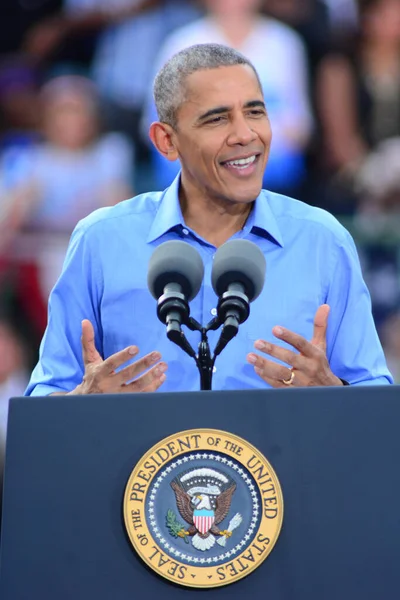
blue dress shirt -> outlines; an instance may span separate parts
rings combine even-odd
[[[184,240],[200,252],[205,268],[204,282],[198,295],[191,303],[191,316],[204,325],[214,316],[217,299],[211,285],[212,263],[216,248],[185,226],[178,198],[179,175],[165,192],[147,193],[111,207],[98,210],[80,222],[73,233],[62,273],[49,299],[49,322],[41,345],[39,362],[34,371],[26,393],[37,396],[59,391],[72,391],[82,380],[81,319],[89,319],[94,325],[96,346],[104,359],[132,344],[139,346],[141,356],[157,349],[168,364],[167,379],[159,391],[189,391],[201,389],[195,361],[167,339],[164,326],[156,317],[156,302],[147,289],[147,268],[150,257],[156,247],[167,240]],[[221,390],[264,388],[269,387],[246,361],[246,354],[253,350],[254,341],[259,338],[285,346],[272,335],[272,326],[281,325],[311,340],[313,331],[313,319],[318,306],[326,302],[331,307],[327,336],[327,356],[334,374],[352,384],[383,384],[392,383],[371,314],[370,297],[362,277],[358,256],[351,236],[329,213],[290,198],[263,190],[258,197],[243,229],[233,237],[247,239],[257,244],[265,254],[267,265],[266,279],[262,293],[251,305],[250,316],[216,361],[212,389]],[[200,333],[186,331],[190,343],[197,349]],[[219,335],[219,331],[209,333],[210,346],[213,350]]]

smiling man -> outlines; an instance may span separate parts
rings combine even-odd
[[[156,246],[170,239],[184,240],[200,252],[205,266],[204,284],[191,305],[191,315],[204,324],[215,314],[217,299],[211,285],[212,260],[217,247],[232,238],[245,238],[259,245],[267,260],[267,279],[262,293],[252,305],[250,317],[218,359],[213,379],[213,389],[235,389],[322,385],[329,386],[392,383],[372,318],[369,294],[363,280],[354,243],[345,229],[330,214],[292,199],[260,189],[273,135],[257,74],[249,61],[236,51],[221,45],[207,44],[189,47],[173,57],[156,76],[154,91],[159,120],[151,125],[150,136],[158,151],[169,160],[181,159],[182,171],[170,188],[161,193],[147,193],[110,208],[101,209],[79,223],[73,234],[62,274],[49,299],[49,323],[42,343],[39,360],[26,393],[34,395],[115,392],[198,390],[199,382],[195,362],[166,338],[165,327],[157,320],[155,303],[146,287],[147,264]],[[186,334],[193,347],[199,342],[198,331]],[[219,334],[210,331],[210,344],[213,349]]]
[[[183,51],[170,61],[159,74],[155,84],[155,98],[159,113],[160,122],[153,123],[150,129],[150,136],[158,151],[171,161],[180,158],[182,166],[181,184],[179,190],[180,205],[186,225],[217,247],[226,241],[243,227],[261,189],[262,180],[268,157],[272,134],[258,77],[250,64],[233,50],[214,45],[193,47],[200,53],[216,52],[210,56],[216,66],[224,54],[232,63],[242,60],[241,64],[197,70],[187,75],[184,85],[175,80],[169,70],[177,68],[175,78],[179,80],[187,64],[186,59],[191,51]]]

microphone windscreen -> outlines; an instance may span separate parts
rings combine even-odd
[[[214,259],[212,273],[212,285],[216,294],[220,296],[227,291],[228,287],[231,283],[241,283],[245,289],[250,302],[256,299],[262,291],[264,285],[266,269],[266,260],[260,248],[255,244],[247,240],[239,239],[235,240],[230,240],[217,249]]]
[[[164,292],[164,287],[169,284],[174,283],[180,284],[184,295],[189,302],[198,294],[204,277],[204,266],[200,255],[196,249],[187,243],[182,241],[169,241],[158,246],[152,255],[149,262],[147,282],[150,292],[157,301]]]

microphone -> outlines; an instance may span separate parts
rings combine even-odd
[[[226,242],[217,251],[215,255],[212,272],[212,286],[219,299],[217,310],[217,319],[223,326],[220,338],[214,351],[216,357],[226,345],[238,332],[239,325],[247,320],[250,312],[250,303],[259,296],[264,286],[266,267],[266,260],[260,248],[255,244],[247,240],[239,239]]]
[[[157,308],[157,315],[161,322],[167,325],[167,337],[182,347],[187,342],[181,330],[181,324],[189,325],[189,303],[199,292],[204,274],[204,266],[200,255],[197,250],[187,243],[182,241],[169,241],[158,246],[152,255],[149,262],[147,282],[150,293],[158,301]],[[191,357],[194,352],[189,345]],[[186,345],[184,351],[188,351]]]

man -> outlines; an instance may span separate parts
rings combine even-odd
[[[263,292],[252,305],[249,318],[215,363],[213,389],[232,389],[319,385],[368,384],[392,382],[373,323],[369,295],[362,278],[356,251],[349,235],[330,214],[286,197],[260,190],[271,141],[271,130],[257,74],[247,59],[234,50],[217,44],[193,46],[177,54],[159,71],[153,88],[160,121],[151,124],[150,137],[160,153],[170,160],[181,159],[182,173],[163,193],[147,193],[111,208],[101,209],[79,223],[73,234],[62,274],[51,295],[48,326],[41,347],[39,360],[26,393],[34,395],[132,392],[161,390],[172,391],[200,389],[195,362],[166,338],[165,327],[157,320],[155,302],[146,287],[147,265],[154,248],[170,239],[184,240],[199,250],[205,265],[204,285],[191,304],[191,315],[204,324],[215,314],[217,299],[210,282],[213,256],[217,247],[232,238],[245,238],[257,244],[266,256],[267,274]],[[198,332],[187,332],[192,347],[199,341]],[[210,332],[210,345],[214,348],[219,332]],[[133,363],[140,350],[143,356]],[[263,355],[253,352],[254,345]]]
[[[268,161],[268,173],[264,181],[266,187],[292,196],[299,187],[305,175],[305,158],[313,128],[313,117],[309,94],[308,74],[309,69],[304,45],[299,35],[290,27],[278,20],[260,14],[261,0],[202,0],[207,11],[205,16],[173,31],[167,36],[159,51],[155,66],[157,70],[179,51],[191,45],[211,42],[233,47],[250,60],[258,75],[270,118],[273,124],[273,138]],[[158,189],[163,189],[169,185],[180,170],[179,160],[173,163],[164,160],[154,148],[153,157]],[[146,130],[151,122],[157,118],[154,100],[148,94],[143,123]]]

